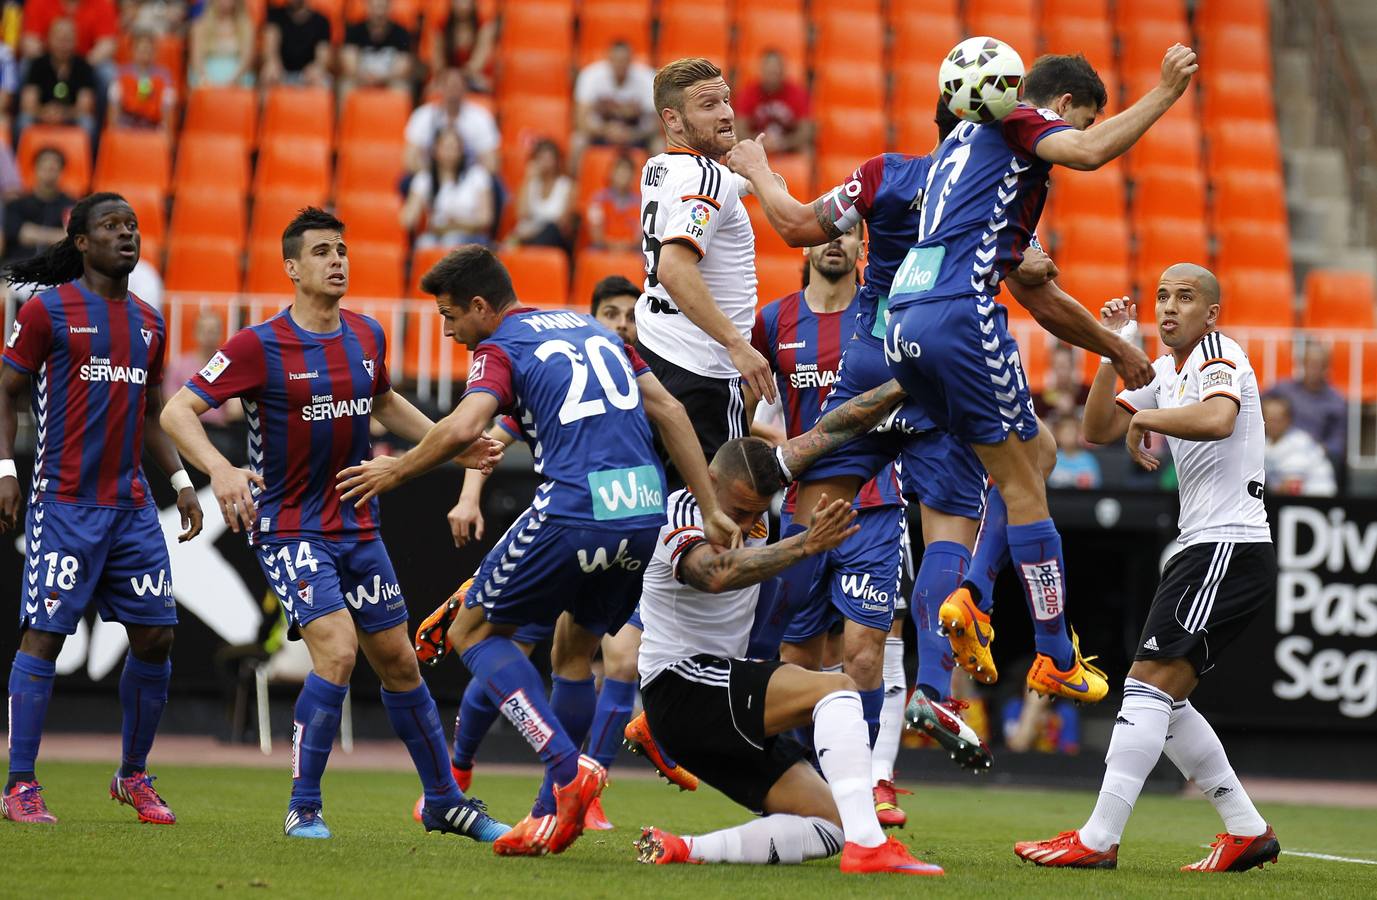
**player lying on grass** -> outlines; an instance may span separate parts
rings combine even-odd
[[[764,517],[779,486],[775,458],[767,442],[753,437],[729,440],[714,457],[711,470],[716,501],[750,534],[744,547],[725,549],[711,545],[703,533],[698,505],[702,495],[679,491],[668,498],[669,513],[645,576],[640,609],[645,628],[640,654],[643,699],[652,732],[676,759],[733,800],[763,817],[736,827],[687,838],[656,827],[646,828],[637,844],[640,862],[662,864],[695,862],[796,863],[841,853],[841,871],[936,875],[943,869],[916,860],[896,838],[885,838],[872,801],[870,735],[854,680],[842,673],[823,673],[776,661],[754,661],[746,659],[761,583],[803,558],[829,552],[859,531],[850,501],[820,499],[805,530],[768,546]],[[786,732],[810,727],[823,779],[806,760],[806,749]]]
[[[1242,871],[1277,859],[1280,844],[1234,774],[1218,736],[1188,699],[1202,676],[1215,666],[1221,653],[1275,595],[1277,566],[1264,504],[1264,434],[1257,379],[1241,346],[1217,330],[1221,299],[1216,276],[1198,265],[1182,263],[1165,270],[1156,291],[1156,320],[1161,340],[1170,351],[1154,362],[1155,378],[1149,386],[1116,394],[1114,372],[1102,365],[1092,385],[1083,416],[1086,439],[1101,444],[1123,439],[1133,460],[1151,472],[1160,462],[1146,449],[1153,433],[1165,435],[1177,467],[1180,495],[1178,553],[1167,563],[1124,685],[1123,699],[1106,756],[1106,772],[1094,811],[1083,827],[1048,840],[1015,844],[1017,856],[1047,867],[1115,868],[1121,836],[1145,780],[1163,752],[1214,806],[1226,825],[1205,858],[1182,869],[1199,872]],[[1107,327],[1120,332],[1136,332],[1136,306],[1126,299],[1110,301],[1101,312]]]
[[[313,662],[294,711],[293,786],[283,831],[290,837],[328,838],[320,784],[337,732],[350,678],[361,648],[381,682],[381,699],[392,726],[407,747],[425,791],[424,828],[491,842],[507,830],[459,789],[445,760],[443,727],[407,635],[407,606],[379,533],[379,504],[342,504],[333,486],[334,473],[371,455],[370,418],[406,440],[420,440],[432,422],[392,388],[387,370],[385,333],[375,320],[340,307],[349,285],[349,259],[342,221],[320,210],[307,207],[285,227],[282,238],[283,269],[296,290],[293,304],[267,321],[239,331],[167,405],[161,421],[189,461],[208,474],[227,526],[244,532],[289,618],[293,635],[305,640]],[[211,443],[198,416],[234,396],[243,399],[249,430],[250,469],[235,468]],[[460,461],[488,469],[498,460],[498,446],[484,438]]]
[[[140,258],[141,240],[137,216],[120,194],[94,193],[71,209],[64,238],[33,258],[18,262],[6,273],[11,284],[49,287],[22,305],[6,345],[0,383],[0,534],[17,525],[21,498],[12,452],[18,421],[17,399],[29,393],[38,435],[24,541],[28,559],[20,584],[19,646],[8,681],[9,773],[0,803],[0,815],[15,822],[56,823],[44,800],[34,770],[60,651],[93,601],[102,619],[124,624],[130,648],[118,683],[122,720],[122,759],[109,788],[111,797],[132,806],[144,823],[174,824],[175,814],[154,789],[146,764],[167,699],[176,611],[167,546],[142,464],[142,445],[172,482],[187,541],[201,532],[202,510],[174,446],[159,425],[166,332],[161,314],[128,290],[128,278]]]

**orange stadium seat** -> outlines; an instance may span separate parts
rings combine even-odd
[[[1156,68],[1123,73],[1123,97],[1126,105],[1137,101],[1160,83],[1160,65]],[[1192,81],[1181,98],[1176,101],[1158,122],[1185,120],[1198,125],[1198,116],[1200,91],[1196,82]]]
[[[1201,136],[1199,127],[1193,118],[1163,118],[1154,124],[1139,140],[1127,156],[1130,178],[1143,169],[1168,167],[1197,168],[1201,167]]]
[[[280,242],[282,233],[286,226],[303,207],[321,202],[312,193],[293,189],[286,185],[280,185],[272,189],[254,195],[249,240],[250,246],[263,242]]]
[[[638,176],[646,161],[646,154],[642,150],[602,146],[590,146],[582,153],[576,175],[576,211],[581,214],[587,209],[593,195],[607,186],[609,174],[615,162],[624,152],[631,157]]]
[[[1083,306],[1097,315],[1100,309],[1107,300],[1130,293],[1132,285],[1129,268],[1125,265],[1087,262],[1062,268],[1057,280],[1062,289],[1080,302]]]
[[[497,80],[497,92],[500,102],[509,102],[512,98],[533,96],[569,98],[573,90],[570,72],[571,61],[567,55],[545,51],[524,51],[505,54],[501,57]]]
[[[166,195],[155,188],[144,185],[132,185],[122,186],[116,185],[109,188],[121,194],[127,200],[137,217],[142,241],[142,256],[150,260],[161,270],[161,260],[155,259],[161,247],[165,245],[167,227],[166,222]]]
[[[917,15],[957,16],[959,4],[958,0],[890,0],[886,5],[886,11],[892,25],[905,17]]]
[[[1156,72],[1160,78],[1161,64],[1166,51],[1175,43],[1192,44],[1192,35],[1184,20],[1159,20],[1147,19],[1125,24],[1121,17],[1119,30],[1120,52],[1120,75],[1126,83],[1131,76]]]
[[[757,78],[760,56],[767,50],[777,50],[784,57],[789,73],[796,78],[802,76],[807,54],[807,21],[801,13],[761,10],[745,7],[738,11],[737,34],[734,66],[736,70],[735,83],[744,84]]]
[[[427,303],[417,307],[406,307],[401,372],[391,372],[393,380],[417,381],[423,377],[431,381],[439,379],[443,373],[443,366],[448,366],[448,376],[451,381],[460,382],[466,380],[469,364],[469,354],[465,346],[443,335],[443,322]]]
[[[281,136],[269,138],[265,135],[260,147],[253,188],[255,194],[261,194],[278,187],[302,192],[318,197],[317,203],[323,201],[329,190],[332,176],[330,160],[330,145],[327,138],[311,139],[304,136]]]
[[[1244,74],[1212,74],[1204,83],[1202,93],[1202,116],[1205,122],[1230,122],[1242,120],[1276,121],[1275,103],[1271,77],[1260,73]]]
[[[1364,272],[1327,269],[1312,269],[1306,276],[1304,289],[1305,299],[1301,326],[1308,328],[1336,328],[1348,330],[1370,330],[1374,328],[1374,311],[1377,306],[1377,293],[1372,276]]]
[[[339,218],[346,223],[346,238],[352,250],[353,242],[357,241],[373,244],[392,244],[403,248],[406,244],[406,235],[400,223],[400,214],[403,203],[400,194],[394,191],[353,191],[339,193],[336,198],[335,211]]]
[[[1197,27],[1216,27],[1234,25],[1270,28],[1270,15],[1269,0],[1201,0],[1196,11]]]
[[[965,6],[967,19],[1006,15],[1034,18],[1037,10],[1037,0],[966,0]],[[973,31],[973,34],[981,33]]]
[[[858,11],[852,3],[815,7],[813,15],[814,39],[812,58],[815,74],[820,73],[823,68],[839,62],[868,60],[877,64],[881,63],[885,44],[883,19],[878,12]]]
[[[1058,214],[1064,216],[1091,216],[1117,218],[1125,218],[1127,209],[1124,176],[1120,169],[1113,167],[1106,167],[1087,172],[1068,170],[1057,170],[1048,196],[1055,198]]]
[[[182,238],[174,233],[169,240],[164,278],[166,291],[175,292],[206,293],[238,293],[242,282],[241,269],[242,241],[206,240],[202,238]]]
[[[54,125],[35,123],[25,128],[20,134],[16,160],[21,177],[26,187],[33,184],[33,161],[39,150],[55,147],[65,158],[65,165],[59,182],[63,191],[73,197],[80,197],[86,194],[91,180],[91,157],[90,138],[85,130],[76,126]]]
[[[233,191],[205,188],[179,191],[174,198],[171,222],[171,235],[174,240],[193,240],[208,239],[243,244],[246,220],[244,197]]]
[[[813,182],[812,172],[809,157],[800,153],[771,155],[770,160],[771,169],[782,178],[791,194],[805,202],[816,196],[819,190]]]
[[[1178,168],[1144,168],[1135,175],[1133,198],[1133,215],[1136,222],[1162,218],[1188,219],[1203,223],[1206,215],[1206,188],[1204,176],[1198,169]]]
[[[1275,123],[1270,121],[1232,121],[1220,123],[1211,123],[1207,133],[1209,148],[1209,167],[1212,177],[1223,171],[1240,171],[1281,172],[1281,156],[1279,132]]]
[[[185,119],[181,134],[182,141],[193,135],[228,135],[242,138],[246,146],[251,146],[255,140],[258,114],[258,99],[253,89],[242,87],[198,87],[191,91],[187,103]]]
[[[382,143],[371,141],[350,141],[342,144],[339,149],[336,172],[336,191],[341,192],[357,190],[377,191],[398,189],[404,170],[404,145],[397,143]]]
[[[503,3],[501,28],[499,43],[503,54],[511,49],[542,50],[561,52],[572,56],[573,44],[573,4],[558,2],[527,2]]]
[[[1139,221],[1137,225],[1138,250],[1137,269],[1139,288],[1142,297],[1146,298],[1153,291],[1161,274],[1168,266],[1181,262],[1190,262],[1207,266],[1209,262],[1209,242],[1205,222],[1202,218],[1152,218]]]
[[[817,153],[825,155],[848,154],[864,159],[884,151],[887,144],[887,123],[885,115],[881,109],[860,109],[844,107],[829,107],[816,110],[819,129],[816,144]]]
[[[702,11],[715,18],[719,12],[730,16],[734,5],[733,0],[660,0],[659,9],[662,26],[665,14],[672,13],[677,16],[685,10]]]
[[[1225,327],[1244,326],[1292,328],[1295,323],[1294,299],[1296,294],[1290,269],[1266,268],[1257,269],[1237,268],[1221,271],[1219,275],[1222,302],[1220,318]]]
[[[749,196],[743,200],[750,217],[752,228],[755,234],[755,252],[761,256],[777,256],[796,255],[802,251],[790,247],[771,225],[757,198]]]
[[[1270,39],[1266,27],[1227,26],[1211,29],[1200,33],[1201,52],[1207,54],[1212,64],[1211,71],[1205,76],[1206,84],[1210,80],[1232,75],[1249,74],[1272,75],[1272,65]]]
[[[174,182],[176,190],[198,187],[214,186],[243,193],[247,191],[249,183],[248,147],[242,140],[232,135],[201,134],[185,135],[179,140]]]
[[[936,92],[936,70],[942,60],[962,38],[964,31],[960,19],[953,13],[913,14],[891,19],[891,34],[893,42],[890,52],[890,66],[897,71],[912,66],[933,69],[933,86],[930,92]]]
[[[334,122],[334,97],[328,89],[295,86],[269,88],[265,95],[259,135],[260,144],[264,144],[275,138],[284,137],[330,140],[333,136]]]
[[[1351,398],[1357,397],[1367,404],[1377,399],[1377,342],[1361,334],[1349,334],[1333,341],[1331,354],[1330,381],[1342,393]],[[1356,388],[1353,368],[1356,364],[1359,370],[1356,374]]]
[[[1061,270],[1075,269],[1083,265],[1110,265],[1127,270],[1130,253],[1130,231],[1127,221],[1123,218],[1095,217],[1083,214],[1075,216],[1066,216],[1060,222],[1059,238],[1055,258]]]
[[[1285,186],[1280,172],[1226,171],[1217,174],[1212,182],[1213,190],[1212,218],[1217,228],[1223,223],[1236,221],[1255,222],[1277,222],[1284,225],[1287,221]]]
[[[1289,233],[1285,222],[1261,222],[1237,220],[1218,222],[1216,228],[1216,264],[1221,272],[1236,268],[1267,269],[1289,269],[1291,264],[1289,245]]]
[[[1025,66],[1031,66],[1031,60],[1036,59],[1040,44],[1036,18],[1032,14],[1020,15],[1001,8],[1001,4],[986,14],[973,14],[969,8],[966,15],[967,30],[970,35],[985,35],[994,37],[1012,46],[1025,61]]]
[[[521,97],[509,103],[502,104],[498,111],[504,146],[504,155],[515,151],[522,161],[522,167],[532,144],[541,137],[556,141],[567,154],[569,147],[572,102],[570,97]],[[519,181],[510,186],[519,185]]]
[[[885,104],[886,90],[886,76],[885,71],[879,61],[840,61],[820,64],[815,72],[811,102],[815,109],[842,107],[882,110]]]
[[[605,57],[611,44],[620,40],[628,43],[637,59],[649,60],[650,56],[651,18],[649,3],[632,2],[591,6],[585,3],[579,17],[578,63],[580,67]]]
[[[412,256],[410,279],[408,283],[410,297],[423,299],[428,301],[434,299],[420,290],[420,283],[423,276],[453,248],[434,247],[415,250]]]
[[[599,281],[609,276],[620,275],[626,278],[639,289],[645,277],[646,256],[638,252],[626,251],[583,250],[576,256],[572,290],[569,300],[570,308],[584,310],[591,302],[593,290]]]
[[[799,255],[781,256],[757,256],[755,263],[757,278],[757,309],[771,302],[801,289],[805,262],[801,253]]]
[[[936,106],[940,93],[938,86],[938,72],[940,61],[939,57],[930,62],[907,61],[893,71],[893,91],[891,96],[890,119],[901,133],[930,133],[935,140],[936,129],[933,120]],[[927,153],[934,140],[915,144],[900,139],[899,147],[907,152]]]
[[[821,153],[817,156],[816,177],[819,190],[828,190],[847,181],[854,171],[874,153],[838,152],[833,154]]]
[[[410,96],[404,92],[378,88],[353,90],[345,97],[341,114],[339,138],[341,143],[352,141],[372,141],[393,135],[400,141],[411,113],[412,105]]]
[[[1051,26],[1060,19],[1096,20],[1108,23],[1110,14],[1110,3],[1106,0],[1042,0],[1041,15],[1044,28]]]
[[[889,147],[891,151],[918,155],[930,152],[936,143],[938,134],[936,124],[931,115],[925,115],[916,110],[911,114],[891,112],[890,119],[894,124],[893,139]],[[894,111],[903,109],[895,104]]]
[[[280,240],[276,239],[250,243],[244,290],[253,294],[270,294],[289,295],[293,293],[293,285],[285,273]]]
[[[400,299],[404,290],[404,274],[406,251],[399,242],[385,242],[353,241],[347,244],[350,264],[349,279],[350,297]]]
[[[132,185],[145,185],[166,193],[170,184],[171,168],[169,139],[164,132],[147,129],[108,128],[103,132],[94,178],[95,187],[99,190],[111,184]]]
[[[1186,7],[1186,0],[1115,0],[1114,7],[1116,28],[1121,34],[1148,22],[1179,24],[1184,26],[1187,20]]]
[[[678,58],[701,56],[714,62],[720,68],[725,68],[729,62],[730,20],[726,5],[702,5],[693,2],[670,5],[662,2],[655,56],[656,65],[662,66]]]
[[[520,247],[500,252],[499,256],[509,271],[517,297],[524,305],[555,308],[563,308],[568,304],[569,272],[568,256],[561,250],[548,247]]]
[[[1100,74],[1108,72],[1114,68],[1115,55],[1112,29],[1107,18],[1096,19],[1051,17],[1044,12],[1042,33],[1045,40],[1045,53],[1070,54],[1083,53]]]

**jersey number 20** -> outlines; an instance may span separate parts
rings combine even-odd
[[[633,374],[611,341],[601,335],[593,335],[584,342],[582,354],[571,342],[559,339],[545,341],[535,350],[535,356],[544,363],[557,354],[568,359],[572,369],[566,396],[559,413],[560,423],[566,425],[584,418],[605,414],[606,410],[604,399],[617,409],[628,410],[635,409],[639,402],[639,391]],[[609,355],[625,374],[629,383],[624,393],[609,369],[607,359]],[[590,366],[602,390],[603,397],[584,398],[588,385],[588,370]]]

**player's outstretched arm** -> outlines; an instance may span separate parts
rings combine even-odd
[[[682,403],[670,394],[650,371],[645,370],[636,378],[646,416],[656,429],[672,461],[696,499],[702,515],[705,534],[712,544],[722,547],[739,547],[743,541],[740,529],[718,506],[703,450]]]
[[[779,448],[778,458],[785,471],[781,474],[791,481],[815,461],[849,440],[874,428],[907,396],[896,380],[891,380],[882,385],[855,397],[823,416],[811,430],[789,440]]]
[[[216,449],[207,436],[199,417],[211,408],[207,402],[188,388],[183,387],[163,407],[159,420],[163,432],[173,440],[183,459],[211,477],[211,488],[219,503],[225,523],[234,532],[251,530],[256,514],[253,486],[261,490],[265,485],[262,476],[246,469],[237,468]]]
[[[9,365],[2,365],[0,369],[0,460],[8,461],[9,466],[13,466],[13,451],[18,422],[17,407],[18,398],[30,391],[30,376]],[[6,532],[17,525],[22,496],[16,473],[6,471],[0,475],[0,533]]]
[[[145,444],[155,463],[171,481],[177,493],[176,504],[180,513],[183,531],[178,538],[179,542],[189,541],[201,532],[203,525],[203,514],[196,492],[184,470],[182,461],[173,442],[161,427],[160,418],[164,405],[161,385],[153,385],[146,391]]]
[[[1084,407],[1082,424],[1083,436],[1087,441],[1098,444],[1108,444],[1123,439],[1127,432],[1132,416],[1130,411],[1116,402],[1116,373],[1112,366],[1102,362],[1093,381]],[[1127,297],[1110,300],[1101,310],[1101,319],[1105,330],[1120,336],[1125,328],[1136,322],[1137,306]]]
[[[679,565],[679,576],[685,582],[705,593],[720,593],[762,583],[802,559],[835,548],[860,528],[855,524],[856,512],[848,501],[841,499],[829,502],[824,494],[814,510],[810,525],[806,531],[775,543],[761,547],[743,547],[727,550],[701,544],[688,550]]]
[[[465,469],[459,498],[446,516],[456,547],[462,547],[471,540],[483,540],[485,524],[481,511],[481,498],[483,487],[490,473],[479,469]],[[499,424],[495,424],[487,430],[487,436],[498,442],[505,448],[515,442],[517,438]]]
[[[1160,82],[1126,110],[1085,131],[1067,129],[1047,135],[1038,142],[1035,153],[1046,162],[1081,170],[1095,170],[1126,152],[1184,93],[1198,67],[1195,53],[1191,48],[1176,44],[1168,50],[1163,59]]]
[[[464,396],[457,408],[427,431],[415,447],[400,456],[380,456],[343,470],[337,476],[337,487],[344,500],[355,500],[355,506],[362,506],[374,497],[393,489],[402,483],[452,460],[457,460],[466,467],[491,468],[500,457],[502,446],[484,435],[484,430],[497,412],[498,399],[487,391],[472,391]]]
[[[727,154],[723,161],[730,169],[748,180],[771,225],[786,243],[793,247],[810,247],[832,240],[842,233],[833,222],[827,194],[807,206],[793,197],[781,177],[771,170],[763,144],[764,134],[755,139],[741,141]]]

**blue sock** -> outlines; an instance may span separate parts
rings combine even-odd
[[[783,634],[791,617],[779,604],[783,591],[781,579],[773,576],[760,584],[756,610],[746,653],[748,659],[774,659],[778,654]]]
[[[563,728],[546,697],[539,674],[530,661],[509,638],[494,636],[481,641],[461,654],[465,665],[498,705],[499,709],[539,755],[555,785],[565,785],[578,775],[578,750]],[[537,817],[555,812],[553,807],[547,809],[538,801],[531,814]]]
[[[917,684],[928,698],[935,701],[945,700],[950,692],[952,671],[955,664],[948,639],[939,632],[939,609],[946,597],[961,584],[963,578],[972,569],[971,552],[961,544],[949,541],[935,541],[926,547],[914,584],[911,606],[915,616],[918,657]]]
[[[1010,525],[1007,529],[1010,550],[1025,591],[1025,596],[1034,624],[1036,650],[1050,657],[1060,670],[1067,670],[1073,659],[1073,649],[1064,620],[1066,596],[1065,574],[1060,537],[1052,520],[1047,519],[1023,525]]]
[[[992,610],[994,585],[998,575],[1010,561],[1010,538],[1007,532],[1007,508],[997,487],[991,486],[987,495],[985,512],[966,580],[975,589],[977,604],[981,611],[988,613]]]
[[[455,726],[451,760],[454,766],[463,769],[472,768],[478,746],[499,715],[498,708],[477,678],[471,678],[465,688]]]
[[[552,675],[552,688],[550,696],[550,706],[575,748],[581,748],[588,734],[594,717],[597,698],[594,679],[572,680]],[[543,808],[547,806],[552,812],[555,807],[552,776],[547,769],[538,795],[537,806]]]
[[[885,690],[883,686],[872,690],[863,690],[859,691],[864,718],[869,729],[870,745],[873,749],[879,731],[881,710],[884,702]]]
[[[293,784],[290,807],[320,809],[322,805],[320,784],[340,723],[343,705],[349,686],[333,684],[311,671],[307,676],[294,710]]]
[[[46,713],[52,693],[55,674],[55,663],[20,651],[15,656],[8,684],[9,708],[9,778],[7,790],[18,781],[32,781]]]
[[[807,601],[816,579],[817,568],[823,556],[809,556],[787,568],[777,576],[778,584],[774,600],[767,609],[764,603],[759,602],[747,654],[752,658],[772,659],[777,655],[781,639],[795,612]],[[792,522],[782,530],[781,541],[806,531],[806,527]]]
[[[137,659],[131,652],[126,658],[119,684],[119,697],[123,712],[122,725],[122,762],[119,775],[126,778],[143,771],[166,703],[172,667],[170,659],[159,663],[150,663]]]
[[[633,710],[637,683],[605,678],[599,697],[589,737],[588,753],[607,769],[616,758],[624,740],[624,731]]]
[[[422,783],[426,806],[436,810],[446,810],[458,805],[465,798],[456,783],[449,767],[443,731],[437,708],[425,682],[410,691],[396,692],[380,689],[382,701],[394,730],[407,747]]]

